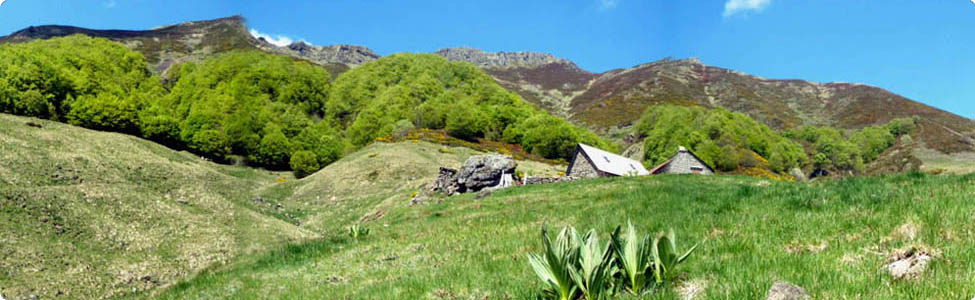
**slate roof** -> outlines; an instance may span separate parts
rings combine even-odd
[[[640,162],[618,155],[584,144],[578,144],[579,151],[583,152],[585,156],[589,158],[595,168],[599,171],[618,176],[633,175],[643,176],[651,174]]]

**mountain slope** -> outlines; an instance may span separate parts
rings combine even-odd
[[[0,292],[9,299],[19,299],[34,295],[41,297],[98,298],[123,295],[138,290],[152,289],[167,285],[213,264],[265,249],[271,245],[317,237],[315,233],[297,227],[274,216],[274,210],[252,200],[255,189],[272,184],[279,178],[289,178],[289,174],[213,164],[185,152],[178,153],[156,144],[126,135],[93,131],[59,123],[0,114],[0,245]]]
[[[300,41],[282,48],[269,43],[262,38],[255,38],[249,32],[243,17],[235,16],[211,20],[187,22],[148,30],[97,30],[68,26],[51,25],[30,27],[0,38],[0,43],[20,42],[79,34],[110,39],[124,44],[132,49],[143,53],[156,73],[164,73],[172,65],[187,61],[200,61],[215,54],[242,49],[257,49],[311,61],[327,68],[334,75],[366,62],[376,59],[380,57],[366,47],[345,45],[325,46],[310,46]]]
[[[649,106],[662,103],[726,108],[731,111],[744,113],[776,129],[787,129],[805,125],[825,125],[850,129],[886,123],[895,118],[919,116],[921,120],[920,140],[930,148],[949,153],[975,150],[975,121],[908,99],[879,88],[860,84],[838,83],[817,83],[800,80],[770,80],[726,69],[705,65],[696,59],[680,60],[666,60],[595,74],[580,69],[567,60],[554,58],[535,61],[531,64],[509,64],[484,62],[498,57],[490,53],[475,53],[471,55],[448,55],[454,50],[446,49],[437,53],[450,59],[470,61],[479,65],[502,85],[543,108],[604,133],[608,133],[633,124]],[[520,54],[526,57],[546,57],[541,54]]]

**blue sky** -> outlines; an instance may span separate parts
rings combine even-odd
[[[698,57],[706,64],[733,69],[767,78],[802,79],[823,82],[858,82],[882,87],[915,100],[975,119],[975,4],[967,0],[887,0],[883,1],[829,0],[610,0],[376,1],[130,0],[7,0],[0,8],[0,34],[6,34],[31,25],[58,24],[107,29],[145,29],[184,21],[208,19],[239,14],[247,17],[250,27],[260,32],[321,45],[350,44],[367,46],[382,55],[400,52],[431,52],[445,47],[468,46],[491,51],[540,51],[571,59],[585,69],[596,72],[633,66],[667,57]]]

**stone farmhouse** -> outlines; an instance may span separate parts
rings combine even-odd
[[[567,169],[565,175],[570,177],[585,178],[604,177],[627,176],[641,176],[651,174],[641,163],[625,157],[618,155],[584,144],[579,144]]]
[[[651,174],[695,174],[710,175],[714,174],[713,169],[690,151],[684,147],[680,146],[677,153],[668,160],[650,171]]]

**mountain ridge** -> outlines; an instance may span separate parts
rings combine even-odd
[[[0,43],[13,43],[79,34],[105,38],[121,43],[143,54],[153,68],[154,73],[165,74],[171,66],[190,61],[198,62],[215,54],[235,50],[256,50],[285,55],[309,61],[323,66],[335,75],[366,62],[378,59],[378,55],[366,47],[349,45],[314,46],[301,42],[281,47],[272,44],[264,39],[253,36],[247,28],[245,18],[240,15],[209,20],[191,21],[144,30],[102,30],[60,25],[31,26],[0,38]]]
[[[698,105],[744,113],[776,129],[786,129],[810,125],[853,129],[884,123],[894,118],[918,116],[933,124],[924,133],[933,148],[943,152],[975,151],[975,121],[938,108],[915,101],[878,87],[859,83],[831,82],[824,83],[798,79],[770,79],[733,70],[703,64],[699,59],[667,59],[596,73],[582,69],[571,60],[540,52],[487,52],[469,47],[441,48],[433,53],[449,60],[470,62],[491,75],[500,85],[545,110],[606,135],[616,134],[637,120],[645,109],[654,104]],[[216,53],[237,49],[256,49],[310,61],[323,66],[334,75],[381,57],[367,47],[350,45],[315,46],[299,41],[281,48],[249,34],[244,17],[234,16],[211,20],[185,22],[144,31],[130,30],[95,30],[69,26],[32,26],[0,38],[0,42],[19,42],[75,34],[83,34],[116,40],[144,54],[157,73],[165,74],[169,67],[187,61],[199,61]]]

